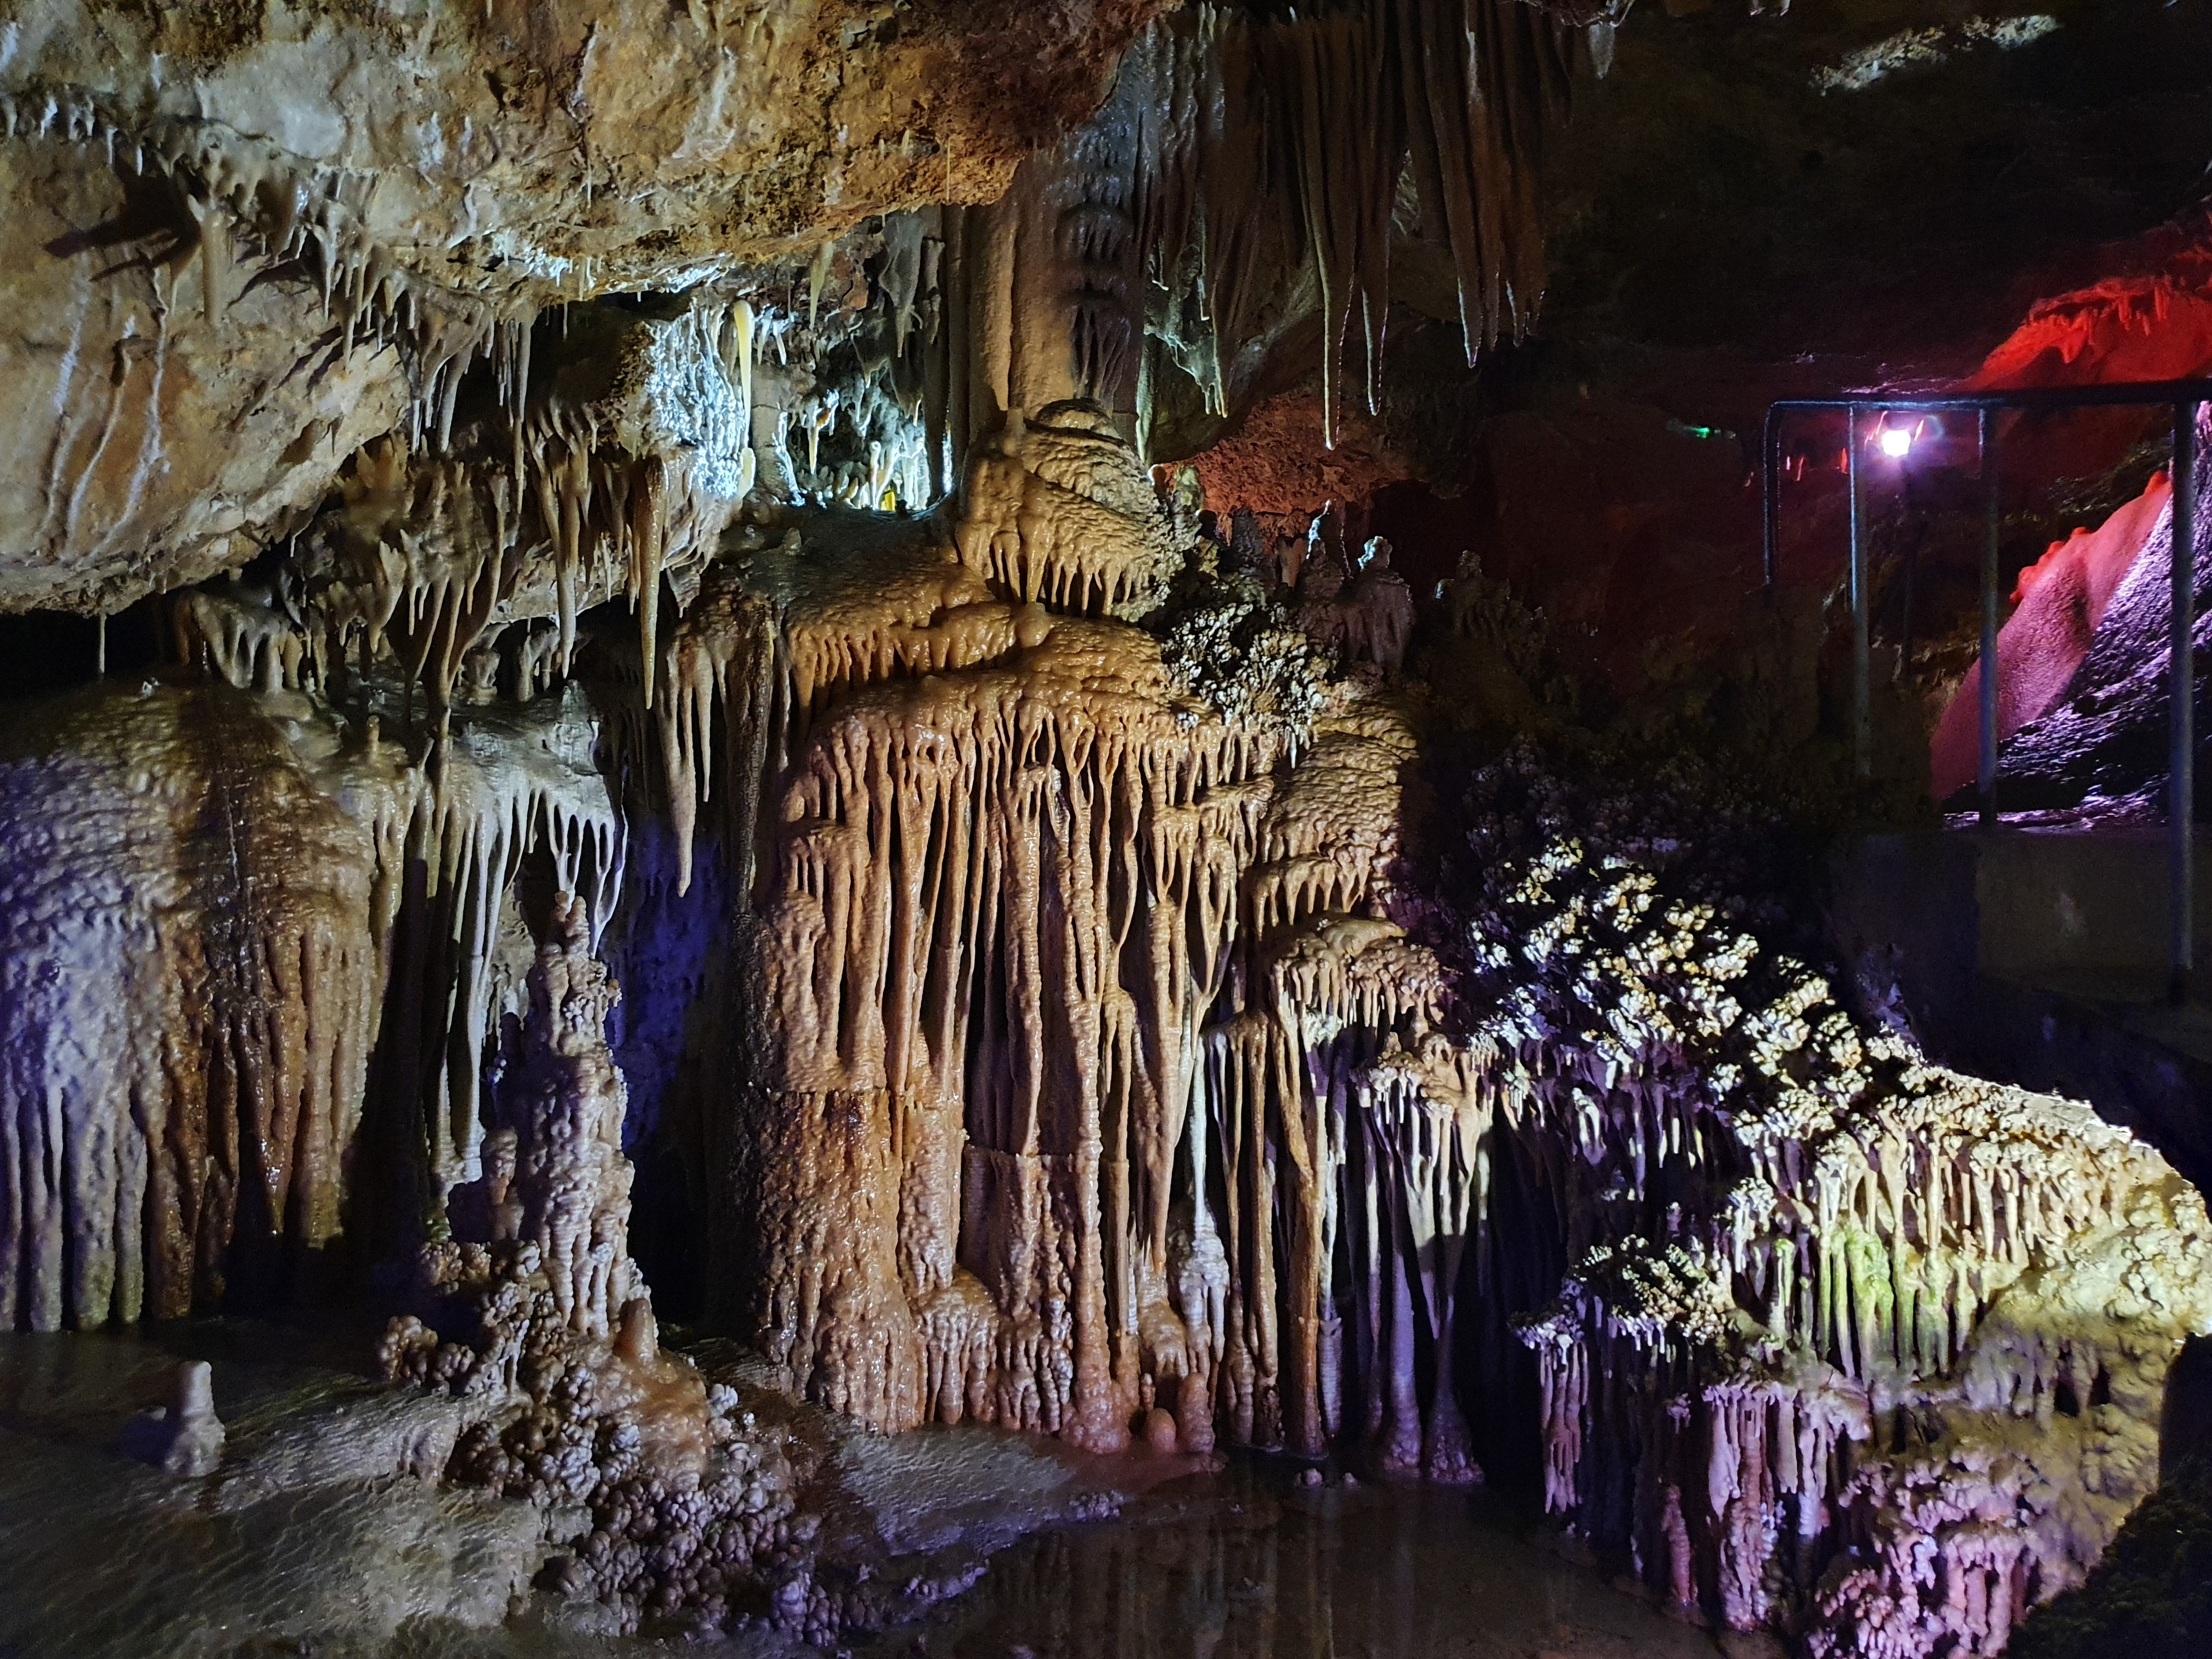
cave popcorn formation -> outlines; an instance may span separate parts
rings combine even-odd
[[[1997,1651],[2029,1605],[2081,1580],[2128,1511],[2156,1482],[2162,1384],[2185,1339],[2212,1323],[2205,1277],[2212,1242],[2203,1200],[2156,1153],[2077,1104],[1960,1076],[1926,1062],[1906,1038],[1861,1028],[1820,978],[1699,905],[1668,901],[1647,869],[1560,839],[1513,871],[1499,896],[1536,979],[1503,1014],[1503,1045],[1526,1056],[1525,1110],[1553,1120],[1540,1151],[1576,1202],[1569,1231],[1589,1230],[1558,1301],[1519,1328],[1540,1363],[1547,1505],[1593,1536],[1626,1536],[1686,1608],[1715,1596],[1734,1627],[1809,1626],[1808,1650],[1823,1655]],[[1495,933],[1480,941],[1502,975],[1516,952]]]

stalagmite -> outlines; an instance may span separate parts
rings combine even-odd
[[[777,1540],[792,1505],[790,1472],[779,1451],[744,1437],[734,1393],[660,1348],[648,1291],[627,1249],[633,1169],[620,1150],[627,1090],[606,1041],[605,1020],[621,994],[591,951],[592,926],[584,902],[564,891],[556,897],[547,939],[529,973],[529,1014],[509,1035],[510,1051],[483,1174],[447,1195],[451,1238],[421,1248],[415,1276],[417,1311],[393,1318],[378,1351],[385,1376],[461,1395],[489,1395],[508,1408],[479,1419],[454,1446],[449,1475],[511,1494],[582,1506],[591,1522],[575,1556],[580,1583],[617,1608],[633,1631],[648,1605],[720,1607],[751,1579],[755,1558]]]
[[[133,1455],[173,1475],[195,1479],[210,1474],[219,1465],[227,1439],[227,1430],[214,1409],[210,1364],[204,1360],[185,1362],[177,1367],[173,1400],[135,1419],[126,1429],[124,1438],[125,1448]]]

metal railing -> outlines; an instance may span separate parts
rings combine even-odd
[[[2169,996],[2177,1005],[2188,996],[2194,966],[2192,828],[2195,757],[2193,703],[2195,477],[2199,410],[2212,397],[2212,378],[1978,392],[1929,397],[1888,397],[1869,393],[1777,402],[1767,410],[1762,450],[1764,585],[1771,591],[1778,578],[1781,435],[1788,416],[1806,411],[1844,411],[1847,425],[1846,468],[1850,494],[1849,588],[1852,616],[1854,763],[1860,777],[1871,775],[1870,609],[1866,483],[1862,428],[1866,416],[1976,414],[1985,505],[1981,579],[1978,789],[1980,823],[1986,828],[1996,822],[1998,694],[1997,637],[2001,600],[1999,465],[1996,416],[2007,410],[2045,413],[2095,407],[2170,407],[2173,410],[2172,534],[2170,575],[2169,854],[2172,885]]]

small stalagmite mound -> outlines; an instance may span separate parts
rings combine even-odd
[[[177,1366],[172,1400],[133,1419],[124,1435],[124,1447],[130,1454],[175,1476],[196,1478],[211,1474],[220,1464],[227,1438],[227,1428],[215,1412],[211,1365],[207,1361],[186,1361]]]

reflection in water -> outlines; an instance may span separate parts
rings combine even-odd
[[[343,1406],[364,1424],[387,1392],[343,1369],[367,1345],[360,1332],[312,1333],[239,1321],[111,1334],[0,1338],[0,1659],[210,1659],[312,1651],[319,1659],[643,1659],[679,1652],[732,1659],[800,1659],[793,1642],[760,1628],[724,1644],[606,1636],[592,1607],[546,1595],[509,1600],[543,1560],[539,1519],[523,1505],[410,1480],[343,1478],[307,1490],[239,1480],[257,1449],[317,1411]],[[1223,1474],[1178,1480],[1127,1502],[1117,1518],[1033,1536],[997,1553],[975,1587],[921,1621],[848,1646],[871,1659],[1715,1659],[1711,1642],[1525,1540],[1527,1518],[1490,1494],[1413,1486],[1299,1487],[1279,1462],[1241,1457]],[[871,1441],[870,1525],[896,1517],[907,1550],[878,1569],[895,1584],[920,1565],[957,1579],[967,1550],[990,1547],[975,1527],[979,1510],[1014,1526],[1038,1502],[1036,1462],[1013,1437],[927,1430],[935,1444]],[[113,1443],[132,1412],[161,1397],[185,1356],[216,1362],[217,1404],[231,1427],[231,1481],[176,1483],[118,1454]],[[1085,1463],[1080,1483],[1111,1485],[1145,1472],[1142,1457]]]
[[[1563,1659],[1710,1659],[1717,1650],[1706,1635],[1668,1620],[1583,1570],[1526,1542],[1509,1508],[1486,1495],[1413,1487],[1299,1489],[1282,1484],[1273,1470],[1242,1465],[1218,1480],[1187,1481],[1133,1504],[1118,1521],[1030,1540],[1001,1553],[977,1586],[938,1619],[887,1633],[867,1648],[872,1658],[914,1654],[1002,1655],[1018,1659],[1428,1659],[1434,1656]]]

